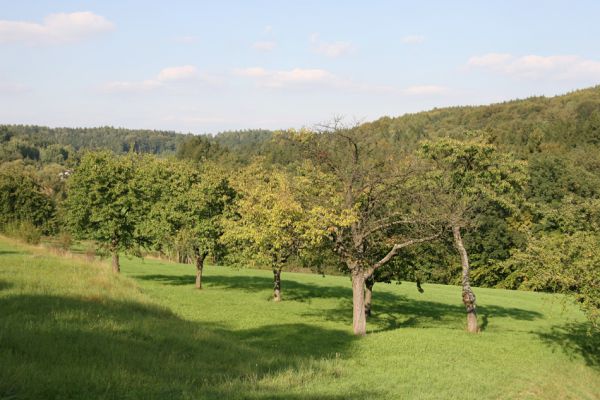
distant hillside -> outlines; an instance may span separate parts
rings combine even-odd
[[[566,153],[600,144],[600,85],[555,97],[535,97],[490,105],[441,108],[397,117],[386,117],[361,125],[365,132],[409,151],[420,141],[441,136],[464,137],[471,131],[486,132],[501,148],[514,152],[524,159],[537,152]],[[0,162],[21,159],[49,162],[68,158],[68,153],[75,153],[83,149],[107,149],[117,153],[125,153],[131,150],[139,152],[157,154],[174,154],[186,143],[190,143],[194,135],[155,130],[139,130],[109,127],[85,128],[52,128],[28,125],[0,125]],[[264,155],[273,160],[293,160],[293,155],[284,153],[293,151],[272,143],[273,131],[257,129],[251,130],[225,131],[205,138],[243,159],[248,159],[256,155]]]
[[[592,88],[580,90],[564,95],[549,98],[545,97],[536,97],[483,106],[470,106],[442,108],[393,118],[385,117],[364,125],[371,130],[395,142],[401,142],[406,145],[413,145],[421,140],[442,136],[463,137],[466,131],[478,130],[486,132],[494,137],[495,143],[521,154],[558,147],[563,149],[600,143],[600,85]]]
[[[409,152],[415,149],[421,140],[448,136],[460,139],[472,134],[485,134],[503,150],[511,151],[521,158],[528,159],[539,153],[555,154],[561,158],[579,157],[581,151],[592,154],[586,150],[595,149],[600,143],[600,86],[553,97],[535,97],[482,106],[468,106],[443,108],[395,117],[383,117],[375,121],[362,124],[361,128],[366,134]],[[287,148],[286,144],[272,142],[273,132],[265,130],[243,130],[219,133],[212,140],[244,159],[260,154],[271,160],[286,162],[294,159],[294,149]]]
[[[174,155],[184,142],[192,139],[196,135],[179,133],[171,131],[129,129],[109,127],[83,128],[51,128],[43,126],[27,125],[0,125],[0,162],[21,159],[33,161],[64,163],[70,157],[82,150],[110,150],[117,154],[122,154],[131,151],[164,155]],[[207,140],[236,153],[244,153],[248,158],[261,152],[257,150],[269,142],[272,136],[272,132],[267,130],[241,130],[221,132],[214,136],[202,136]]]
[[[109,127],[85,128],[52,128],[40,126],[24,125],[0,125],[0,140],[4,143],[12,139],[24,141],[36,147],[43,148],[53,145],[70,146],[75,150],[86,149],[108,149],[118,153],[123,153],[134,149],[140,152],[157,154],[164,153],[174,153],[186,136],[181,134],[170,131],[146,130],[137,130]]]

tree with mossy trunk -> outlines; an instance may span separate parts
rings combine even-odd
[[[399,154],[384,143],[376,141],[366,125],[348,128],[335,124],[318,132],[306,131],[292,131],[287,133],[306,153],[307,161],[300,170],[298,179],[306,179],[301,200],[311,212],[316,227],[320,227],[331,241],[331,245],[345,265],[352,279],[353,301],[353,330],[356,335],[366,335],[365,286],[372,283],[373,275],[409,246],[433,240],[439,236],[440,230],[427,216],[424,208],[427,203],[425,193],[419,192],[418,178],[421,173],[418,162],[407,155]]]
[[[163,252],[175,249],[181,262],[182,256],[193,259],[196,269],[195,287],[201,290],[204,261],[209,254],[218,255],[221,249],[218,238],[222,235],[221,216],[226,206],[234,197],[234,192],[228,184],[225,176],[216,165],[206,164],[199,166],[191,162],[146,157],[138,176],[138,184],[145,217],[140,224],[139,232],[154,249]]]
[[[525,181],[524,165],[507,154],[499,153],[495,147],[481,138],[474,138],[464,141],[445,138],[434,141],[427,141],[422,144],[421,155],[432,163],[423,185],[433,194],[437,204],[433,208],[436,217],[451,230],[455,247],[460,257],[462,269],[461,279],[462,291],[462,299],[467,315],[467,330],[474,333],[478,331],[476,308],[476,297],[472,289],[470,280],[471,270],[468,253],[463,238],[463,230],[476,230],[480,222],[479,218],[487,209],[494,207],[507,218],[518,213],[519,205],[522,201],[523,186]]]
[[[231,250],[228,254],[230,262],[240,265],[252,264],[271,268],[273,273],[273,300],[277,302],[282,301],[281,273],[290,258],[297,254],[302,246],[304,231],[304,211],[295,197],[291,179],[289,175],[282,171],[268,170],[258,159],[239,173],[235,178],[233,185],[238,197],[234,205],[230,208],[224,221],[224,233],[221,240]]]
[[[132,250],[140,244],[140,239],[136,234],[136,228],[140,220],[139,207],[139,202],[135,185],[135,172],[137,155],[117,156],[109,152],[90,152],[83,156],[80,163],[68,181],[67,198],[65,202],[66,216],[66,221],[73,234],[78,238],[95,240],[103,248],[109,251],[112,257],[112,268],[115,273],[120,272],[119,252]]]

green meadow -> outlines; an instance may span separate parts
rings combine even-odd
[[[368,319],[368,335],[363,338],[352,336],[352,292],[349,278],[284,272],[282,276],[283,302],[272,302],[272,275],[270,271],[206,266],[203,291],[194,290],[194,266],[169,263],[154,259],[123,258],[121,276],[112,273],[107,263],[54,252],[41,247],[30,247],[0,237],[0,399],[422,399],[600,399],[600,349],[597,337],[587,335],[588,324],[577,308],[552,295],[520,291],[476,288],[482,332],[475,335],[464,332],[465,316],[458,286],[425,284],[421,295],[412,283],[375,285],[372,317]]]

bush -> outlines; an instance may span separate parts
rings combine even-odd
[[[56,247],[62,251],[65,251],[63,252],[69,251],[73,243],[73,239],[71,234],[67,232],[61,232],[56,238]]]
[[[42,234],[41,229],[37,227],[29,221],[14,221],[7,223],[4,227],[4,233],[8,236],[19,239],[29,244],[39,244],[41,239]]]
[[[25,170],[24,165],[19,163],[5,163],[0,166],[0,223],[5,225],[10,224],[14,221],[20,221],[25,220],[29,221],[36,226],[43,228],[44,233],[48,233],[51,229],[52,222],[55,215],[55,205],[52,199],[47,192],[38,181],[38,177],[33,172]]]

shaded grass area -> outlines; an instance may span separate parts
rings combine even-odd
[[[588,366],[600,370],[600,333],[596,331],[592,331],[587,323],[569,323],[559,326],[555,326],[548,332],[544,332],[538,333],[541,340],[555,351],[562,351],[572,360],[582,357]],[[600,397],[600,392],[597,396]]]
[[[465,317],[464,308],[461,304],[450,304],[432,301],[417,301],[404,295],[384,291],[379,293],[376,291],[373,315],[368,322],[379,327],[376,331],[381,331],[397,329],[403,327],[418,327],[435,326],[435,321],[450,320],[461,323]],[[314,310],[315,316],[328,320],[343,323],[349,323],[348,312],[352,307],[352,289],[348,286],[320,286],[312,284],[308,284],[293,280],[285,280],[283,284],[285,291],[285,297],[288,301],[309,302],[315,299],[328,299],[339,300],[338,306],[327,310]],[[249,293],[256,293],[272,286],[272,281],[271,277],[256,276],[210,274],[209,287],[229,290],[239,290]],[[489,318],[509,318],[530,321],[543,316],[540,312],[512,307],[504,307],[496,305],[480,306],[479,313],[486,328],[489,322]],[[158,282],[168,285],[191,287],[195,281],[195,275],[140,274],[134,276],[141,280]],[[375,286],[376,290],[382,286],[387,284],[380,284]],[[312,312],[306,312],[303,316],[309,316]]]
[[[123,259],[124,276],[113,277],[108,266],[53,256],[0,239],[0,399],[42,398],[185,399],[331,399],[548,398],[596,399],[600,390],[597,344],[589,335],[581,314],[570,308],[564,314],[562,305],[549,296],[478,288],[480,319],[488,323],[484,333],[472,336],[464,332],[464,311],[460,303],[460,288],[428,284],[420,295],[411,284],[375,286],[373,318],[369,319],[369,337],[356,340],[351,334],[350,284],[348,278],[286,273],[283,277],[284,302],[278,304],[270,301],[272,282],[269,271],[241,270],[207,266],[204,291],[194,290],[193,266],[163,263],[156,260]]]
[[[256,329],[234,332],[212,324],[202,324],[185,321],[162,309],[129,302],[105,301],[100,303],[62,296],[33,296],[22,295],[3,298],[0,303],[5,319],[2,337],[3,365],[20,365],[20,369],[2,376],[3,396],[25,394],[31,398],[94,398],[111,397],[126,398],[128,393],[137,398],[154,398],[183,397],[194,394],[206,398],[289,398],[283,394],[275,396],[261,387],[281,374],[290,374],[299,383],[317,373],[336,374],[334,370],[321,370],[318,359],[326,355],[321,352],[342,352],[352,339],[348,334],[339,332],[323,346],[323,338],[332,337],[325,329],[301,324],[266,325]],[[36,378],[36,384],[33,388],[20,374],[24,370]],[[291,341],[297,344],[280,353],[281,344]],[[43,314],[52,316],[50,321],[36,321]],[[299,398],[322,398],[311,396],[304,396]],[[23,324],[15,323],[18,318]],[[347,398],[341,395],[333,398]]]
[[[100,294],[94,290],[85,290],[86,285],[117,286],[127,283],[125,278],[112,276],[108,270],[99,266],[65,264],[56,259],[51,263],[42,262],[37,256],[15,251],[16,257],[1,258],[0,313],[0,398],[158,398],[227,398],[344,399],[351,395],[319,393],[292,393],[273,390],[284,382],[286,386],[301,386],[318,375],[335,377],[338,373],[335,362],[322,366],[323,358],[333,359],[349,345],[353,338],[347,331],[331,332],[323,328],[300,323],[269,325],[234,332],[217,324],[185,320],[134,290],[127,297],[121,292]],[[74,272],[82,274],[77,278],[83,285],[64,287]],[[11,284],[4,280],[10,276],[16,283]],[[293,347],[283,345],[294,343]]]

